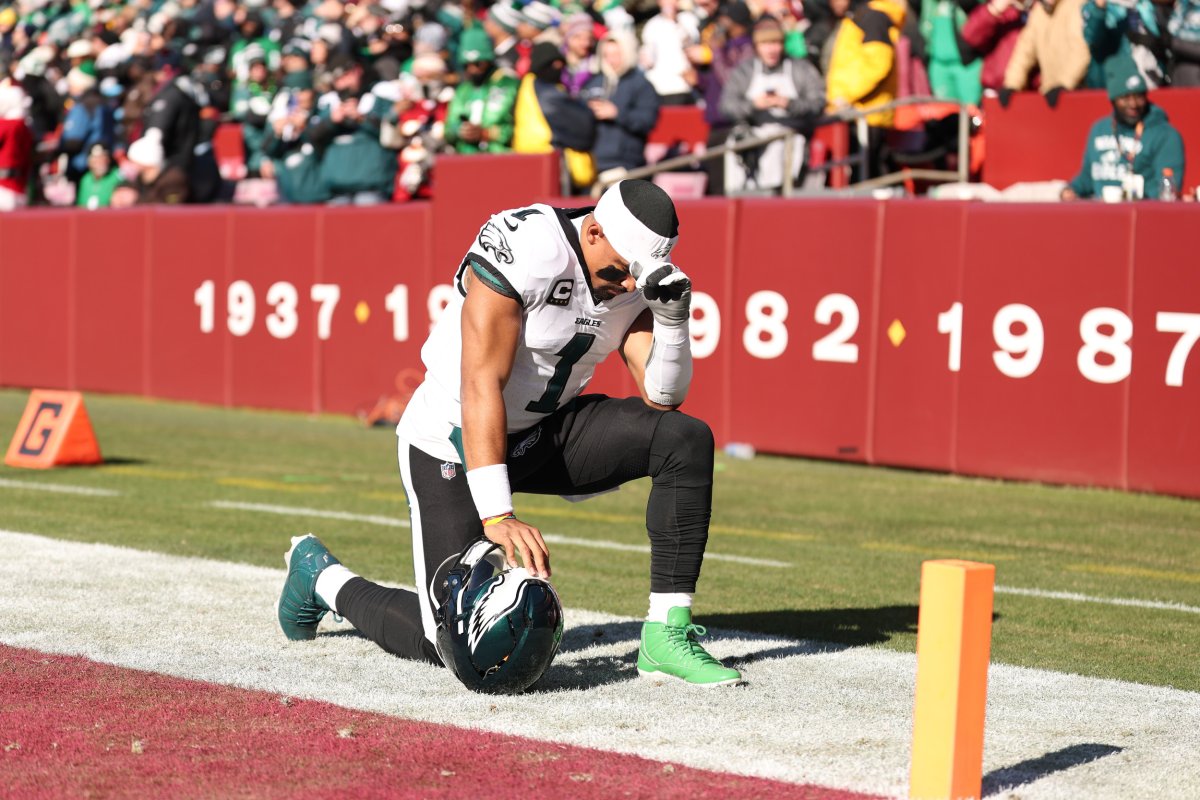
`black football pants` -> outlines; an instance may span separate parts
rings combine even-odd
[[[653,478],[645,519],[651,546],[651,592],[695,592],[707,539],[711,510],[714,441],[706,423],[677,411],[667,412],[652,409],[639,398],[616,399],[588,394],[574,400],[535,427],[509,436],[507,464],[513,492],[566,495],[588,494],[612,489],[637,478]],[[400,469],[410,507],[417,592],[383,587],[358,577],[346,583],[335,600],[339,613],[387,651],[403,657],[441,663],[434,648],[437,587],[431,587],[440,566],[483,532],[462,464],[442,462],[402,441],[399,446]]]

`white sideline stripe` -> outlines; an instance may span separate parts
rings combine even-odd
[[[711,691],[636,678],[639,621],[568,607],[563,647],[543,681],[542,690],[518,697],[471,694],[445,670],[395,658],[359,635],[319,636],[314,642],[287,642],[278,629],[274,611],[284,571],[0,531],[0,644],[50,653],[78,655],[113,665],[331,703],[365,711],[635,755],[707,769],[900,797],[906,796],[916,657],[875,647],[846,648],[779,637],[725,631],[705,640],[711,652],[720,659],[738,659],[749,685]],[[1194,798],[1200,772],[1200,693],[995,664],[989,670],[984,772],[1012,776],[988,800],[1107,800]],[[1047,755],[1089,746],[1121,751],[1046,774]],[[327,617],[321,630],[347,630]],[[4,732],[15,742],[21,731]]]
[[[389,527],[411,527],[408,520],[383,516],[355,514],[355,513],[268,504],[228,501],[211,501],[210,506],[223,509],[250,511],[290,516],[304,516],[365,523]]]
[[[225,509],[250,511],[291,516],[306,516],[364,523],[392,527],[408,528],[412,525],[405,519],[308,508],[232,501],[211,501],[210,506]],[[650,553],[650,546],[626,544],[602,540],[581,539],[553,533],[543,533],[546,542],[589,548],[642,553]],[[792,564],[785,562],[709,552],[705,552],[705,560],[719,561],[776,568],[790,568]]]
[[[101,497],[111,497],[120,496],[121,493],[115,490],[97,488],[62,484],[27,482],[0,478],[0,488],[22,489]]]
[[[1200,614],[1200,607],[1186,605],[1181,603],[1124,598],[1113,598],[1092,596],[1076,593],[1003,586],[997,585],[995,589],[995,593],[1035,597],[1049,599],[1096,603],[1117,606],[1128,606],[1142,608],[1177,611]]]
[[[643,553],[650,554],[650,547],[646,545],[636,545],[600,540],[593,540],[570,537],[553,533],[544,533],[543,537],[546,542],[566,545],[608,550]],[[707,552],[703,555],[706,561],[711,560],[731,562],[749,565],[782,568],[788,568],[793,566],[787,562]]]

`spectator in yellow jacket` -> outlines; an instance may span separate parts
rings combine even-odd
[[[905,18],[906,7],[902,0],[871,0],[855,9],[842,20],[836,34],[826,80],[826,91],[829,111],[836,112],[852,108],[866,111],[889,103],[897,97],[898,77],[895,45]],[[859,171],[856,180],[881,173],[880,156],[886,128],[892,127],[894,115],[891,110],[873,112],[867,116],[868,130],[866,175]]]
[[[836,111],[850,107],[867,110],[890,102],[896,98],[898,82],[895,47],[906,14],[904,3],[893,0],[871,0],[846,15],[837,31],[826,79],[829,110]],[[870,126],[886,128],[892,126],[893,116],[891,110],[872,114],[867,118]]]

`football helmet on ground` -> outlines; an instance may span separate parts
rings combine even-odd
[[[481,536],[443,565],[430,588],[437,613],[436,647],[443,662],[469,689],[483,693],[510,694],[523,692],[539,680],[551,663],[561,641],[563,630],[563,608],[550,582],[532,576],[523,568],[507,568],[500,546]]]

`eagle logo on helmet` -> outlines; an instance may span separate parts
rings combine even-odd
[[[557,651],[563,633],[563,611],[557,593],[547,581],[532,576],[523,568],[508,568],[498,545],[481,536],[459,554],[448,559],[437,572],[449,567],[441,584],[445,591],[440,595],[436,591],[437,577],[431,584],[431,596],[437,608],[436,649],[446,667],[471,690],[487,693],[518,693],[526,690],[542,677]]]

